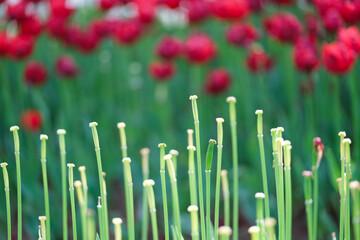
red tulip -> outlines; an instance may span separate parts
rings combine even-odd
[[[158,3],[161,4],[162,4],[172,9],[178,8],[180,4],[181,0],[158,0]]]
[[[104,11],[108,10],[113,7],[117,5],[118,3],[119,5],[119,1],[117,0],[100,0],[99,3],[99,7]]]
[[[295,64],[299,71],[310,72],[317,68],[319,64],[319,60],[318,58],[315,44],[310,40],[306,38],[300,38],[297,42],[294,49],[293,56],[293,57]]]
[[[11,57],[15,59],[22,59],[26,58],[30,56],[33,50],[34,42],[33,38],[27,35],[19,35],[9,40],[9,47],[8,52]]]
[[[262,48],[259,48],[258,47],[251,49],[251,50],[247,56],[246,59],[246,63],[249,70],[255,73],[258,72],[265,71],[263,70],[267,71],[271,69],[273,65],[271,58],[266,54]]]
[[[331,9],[340,9],[341,7],[341,0],[313,0],[314,4],[315,4],[316,8],[320,15],[322,15],[322,16]]]
[[[325,13],[322,17],[325,29],[330,32],[334,32],[338,30],[339,28],[343,26],[343,20],[338,10],[336,9],[331,9]]]
[[[157,45],[156,48],[156,54],[161,57],[167,60],[171,60],[175,58],[181,54],[182,50],[182,43],[180,39],[170,36],[164,36]]]
[[[24,129],[30,132],[36,132],[40,130],[43,122],[41,113],[39,111],[32,109],[31,109],[22,113],[20,117],[20,123],[23,128]]]
[[[12,4],[8,4],[7,6],[6,13],[8,18],[12,20],[16,20],[16,21],[20,22],[26,19],[27,17],[26,9],[27,7],[27,2],[25,1],[19,1],[18,3]]]
[[[22,22],[20,26],[20,30],[21,34],[33,36],[36,36],[41,33],[42,29],[42,24],[40,20],[37,16],[33,15],[32,15]]]
[[[66,36],[67,31],[66,22],[66,18],[62,17],[50,17],[47,22],[46,26],[49,33],[52,36],[59,39],[64,39]]]
[[[59,76],[66,78],[75,78],[78,73],[78,68],[76,63],[72,56],[68,55],[64,55],[64,56],[59,57],[57,61],[56,62],[56,71]]]
[[[293,15],[289,13],[282,13],[278,14],[275,14],[266,19],[265,24],[266,31],[270,34],[270,36],[281,42],[287,42],[294,43],[300,36],[302,32],[302,26],[298,19]]]
[[[306,14],[305,18],[305,22],[306,28],[308,34],[311,39],[315,40],[319,34],[320,30],[320,27],[317,19],[315,15],[310,14]]]
[[[78,46],[82,52],[87,53],[95,50],[99,44],[100,42],[98,37],[95,32],[91,31],[91,29],[80,32]]]
[[[352,0],[350,1],[342,1],[342,4],[340,10],[342,17],[346,23],[351,24],[355,24],[359,22],[360,20],[360,0]]]
[[[251,11],[258,12],[262,10],[265,4],[265,0],[247,0],[247,2]]]
[[[155,61],[157,62],[152,62],[149,67],[149,72],[152,77],[157,80],[161,81],[165,81],[172,77],[175,71],[175,67],[172,62],[161,62]]]
[[[51,0],[50,2],[49,0],[50,8],[50,13],[51,13],[50,17],[56,17],[68,19],[72,14],[74,11],[74,9],[70,8],[66,2],[65,0]]]
[[[26,83],[26,84],[34,86],[40,86],[44,84],[46,82],[48,74],[46,69],[42,63],[34,61],[33,61],[29,63],[28,63],[25,69],[24,75],[24,79]]]
[[[241,19],[248,15],[249,11],[249,7],[247,1],[243,0],[223,0],[219,1],[213,1],[212,4],[212,8],[214,15],[221,19],[228,20],[232,20]]]
[[[80,26],[74,24],[66,27],[66,31],[65,34],[62,39],[65,44],[72,47],[75,47],[79,45],[81,40],[82,34],[82,30],[80,27]]]
[[[223,92],[227,90],[230,84],[231,80],[230,74],[228,73],[226,69],[220,68],[211,71],[209,75],[205,84],[205,91],[211,94],[218,94]]]
[[[191,62],[199,64],[203,64],[206,63],[212,59],[216,53],[216,47],[215,45],[209,36],[204,34],[195,34],[191,36],[190,36],[185,43],[185,49],[184,49],[187,59]]]
[[[258,38],[258,34],[254,26],[249,24],[237,23],[236,23],[232,25],[227,29],[226,35],[228,42],[234,45],[238,46],[247,47],[251,45]]]
[[[100,39],[107,36],[111,33],[112,28],[114,24],[110,21],[106,19],[97,19],[91,22],[89,27]]]
[[[7,35],[6,32],[0,32],[0,56],[6,55],[8,52],[8,50],[10,43]]]
[[[187,17],[189,22],[192,23],[197,23],[201,22],[210,16],[210,7],[208,2],[203,0],[197,0],[195,1],[187,1],[185,4],[185,6],[187,10]]]
[[[137,7],[138,13],[138,17],[141,22],[145,23],[149,23],[153,21],[155,16],[155,10],[156,4],[154,0],[136,0],[133,2],[135,2]]]
[[[358,28],[356,26],[352,26],[348,28],[347,29],[343,28],[339,30],[337,36],[339,41],[343,43],[349,48],[358,53],[360,52],[360,36]]]
[[[356,53],[351,49],[341,42],[332,42],[334,43],[327,44],[325,43],[322,48],[322,58],[326,68],[332,73],[339,74],[346,73],[353,65],[356,55]]]
[[[142,26],[141,22],[136,19],[131,19],[119,22],[115,28],[114,32],[114,36],[117,41],[122,44],[128,45],[133,43],[138,40],[142,33]]]

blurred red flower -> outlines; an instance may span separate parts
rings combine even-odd
[[[155,14],[156,2],[153,0],[134,0],[135,4],[137,5],[138,15],[139,20],[144,23],[148,23],[152,22],[155,16]]]
[[[299,21],[293,14],[289,13],[278,13],[280,14],[275,14],[271,16],[265,20],[265,27],[270,36],[282,42],[286,42],[295,43],[296,41],[300,36],[303,30],[301,23]]]
[[[235,23],[229,27],[226,32],[227,41],[232,44],[238,46],[247,47],[251,45],[254,41],[258,39],[258,34],[254,26],[250,24],[242,23]]]
[[[265,53],[263,49],[258,47],[253,47],[247,56],[246,58],[246,62],[248,69],[252,72],[257,73],[255,72],[267,71],[271,69],[273,65],[273,63],[270,57]]]
[[[73,78],[77,76],[78,72],[78,68],[76,63],[72,56],[68,55],[64,55],[60,57],[59,57],[56,62],[56,71],[59,76],[67,78]]]
[[[49,0],[50,8],[50,13],[51,13],[50,17],[55,17],[64,18],[66,19],[70,17],[74,11],[74,9],[70,8],[66,2],[66,0],[51,0],[50,2]]]
[[[195,34],[193,35],[192,35],[186,40],[184,49],[187,59],[191,62],[199,64],[203,64],[206,63],[212,59],[216,53],[216,47],[215,45],[209,36],[204,34]]]
[[[46,81],[48,76],[47,71],[45,67],[42,63],[35,61],[31,61],[33,62],[29,62],[25,68],[24,75],[24,79],[26,83],[26,84],[34,86],[39,86],[43,85]]]
[[[25,35],[27,34],[34,37],[40,34],[43,28],[43,26],[39,18],[35,15],[31,15],[22,22],[20,26],[20,32]]]
[[[359,22],[360,20],[360,0],[352,0],[350,1],[342,1],[342,4],[340,10],[342,17],[346,23],[351,24],[355,24]]]
[[[78,46],[82,52],[87,53],[95,50],[99,44],[99,39],[95,32],[90,29],[88,29],[80,32]]]
[[[212,4],[212,10],[215,16],[221,19],[228,20],[232,20],[241,19],[248,15],[250,11],[247,1],[243,0],[222,0],[220,1],[213,1]]]
[[[71,47],[76,47],[80,44],[82,32],[82,30],[80,27],[80,26],[74,24],[66,27],[65,35],[64,35],[62,39],[65,44]]]
[[[287,5],[293,3],[293,0],[271,0],[275,3],[281,5]]]
[[[341,5],[341,0],[313,0],[313,2],[316,7],[316,8],[320,15],[323,15],[331,9],[340,9]]]
[[[27,3],[26,1],[20,1],[14,4],[7,4],[6,14],[7,14],[8,19],[13,20],[20,22],[26,19],[27,15],[26,13]]]
[[[311,14],[306,14],[305,17],[305,24],[307,32],[310,38],[314,40],[318,37],[320,30],[320,28],[317,17],[315,15]]]
[[[227,70],[223,68],[218,68],[213,70],[212,70],[208,76],[207,80],[205,84],[205,91],[211,94],[218,94],[223,92],[227,90],[229,86],[231,81],[231,77]]]
[[[168,79],[172,77],[175,71],[175,67],[173,63],[171,62],[164,62],[156,61],[149,64],[149,72],[152,77],[157,80],[162,81],[168,80]]]
[[[341,42],[334,42],[329,44],[325,43],[322,48],[322,58],[325,65],[328,71],[332,73],[339,74],[346,73],[353,65],[356,55],[356,53],[351,49]]]
[[[338,31],[337,36],[338,40],[346,45],[346,46],[354,51],[358,54],[360,51],[360,36],[358,28],[356,26],[352,26],[348,28],[343,28]]]
[[[323,23],[326,30],[330,32],[336,32],[339,28],[343,26],[343,20],[338,10],[336,9],[331,9],[325,13],[322,17]]]
[[[119,0],[100,0],[99,2],[98,0],[99,6],[101,9],[101,10],[105,11],[108,10],[113,7],[120,3]]]
[[[192,23],[198,23],[206,19],[210,14],[210,8],[209,3],[203,0],[198,0],[194,1],[187,1],[185,2],[185,6],[187,10],[187,17],[189,22]]]
[[[89,27],[100,39],[109,35],[111,32],[113,26],[113,22],[106,19],[96,19],[91,22]]]
[[[0,32],[0,56],[6,55],[8,53],[9,43],[10,45],[8,37],[6,33],[7,32]]]
[[[40,112],[34,109],[30,109],[22,113],[20,117],[20,123],[23,128],[27,131],[32,132],[36,132],[40,130],[42,126],[43,120],[42,121],[42,116]]]
[[[118,22],[116,27],[115,28],[114,32],[114,36],[117,41],[122,44],[131,44],[138,40],[142,33],[142,26],[141,22],[136,19],[130,19]]]
[[[49,33],[52,36],[59,39],[64,39],[66,35],[67,29],[66,23],[66,19],[63,17],[50,17],[47,22],[46,26]]]
[[[165,36],[159,41],[156,47],[156,54],[161,57],[167,60],[171,60],[179,56],[182,52],[182,48],[183,46],[181,40],[175,37],[169,36]]]
[[[180,4],[181,0],[158,0],[158,4],[162,4],[172,9],[178,8]]]
[[[314,42],[307,38],[300,38],[295,45],[293,53],[293,58],[296,66],[299,71],[310,72],[317,68],[319,64],[319,60]]]
[[[8,52],[11,57],[15,59],[22,59],[26,58],[30,56],[33,50],[34,42],[33,38],[27,35],[19,35],[10,39],[9,40],[9,47]]]

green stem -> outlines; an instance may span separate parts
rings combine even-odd
[[[162,196],[164,212],[164,219],[165,235],[165,239],[168,240],[169,240],[169,230],[168,213],[167,198],[166,187],[165,168],[165,158],[164,160],[166,144],[162,143],[159,144],[160,152],[160,174],[161,178]]]
[[[76,165],[70,163],[67,165],[69,168],[69,185],[70,201],[72,217],[73,238],[73,240],[75,240],[77,239],[77,235],[76,218],[75,199],[74,192],[74,188],[73,173],[73,169],[75,166]]]
[[[356,188],[352,189],[353,205],[353,216],[352,221],[354,232],[354,234],[355,240],[360,240],[360,197],[360,183],[357,181],[353,182],[356,183]]]
[[[314,190],[313,197],[314,201],[313,206],[313,239],[315,240],[317,239],[317,235],[318,217],[318,206],[319,202],[318,197],[318,190],[319,192],[318,185],[318,170],[316,166],[313,166],[313,192]]]
[[[201,234],[201,239],[205,239],[206,235],[205,226],[204,207],[203,192],[202,175],[201,158],[201,152],[200,135],[199,118],[198,114],[198,110],[196,101],[197,97],[198,96],[194,95],[189,98],[192,102],[192,108],[194,120],[195,136],[196,141],[197,157],[197,166],[198,178],[199,198],[200,214]],[[217,234],[214,235],[217,236]]]
[[[148,238],[148,230],[149,212],[148,205],[147,200],[148,202],[147,196],[146,189],[143,189],[142,200],[142,230],[141,239],[143,240],[147,240]],[[143,148],[140,152],[142,156],[142,173],[143,181],[149,179],[149,149],[147,148]]]
[[[305,171],[303,172],[304,180],[304,192],[305,200],[306,216],[307,220],[308,238],[309,240],[313,240],[313,213],[312,215],[313,210],[312,203],[313,203],[312,196],[312,190],[311,179],[312,173],[309,171]]]
[[[285,211],[286,215],[286,240],[291,240],[292,238],[292,193],[291,174],[291,167],[284,169],[285,175],[285,193],[286,213]]]
[[[191,205],[197,205],[197,196],[196,181],[195,168],[194,155],[194,151],[197,149],[193,146],[188,146],[187,148],[189,153],[188,166],[189,185],[190,191],[190,201]]]
[[[279,214],[280,212],[279,219],[279,228],[280,230],[279,235],[279,239],[285,239],[285,216],[284,197],[284,177],[283,166],[284,166],[283,162],[282,145],[281,147],[282,141],[283,140],[277,139],[278,151],[278,165],[274,167],[278,167],[278,174],[279,192],[279,196],[278,194],[279,202]]]
[[[228,97],[227,100],[229,104],[230,126],[231,130],[232,152],[233,168],[233,224],[233,239],[238,239],[238,211],[239,213],[238,206],[238,152],[237,127],[236,110],[235,105],[236,101],[235,97]]]
[[[105,232],[105,226],[103,214],[103,208],[101,204],[101,197],[98,197],[98,203],[97,207],[98,211],[98,218],[99,226],[100,236],[105,236],[104,230]]]
[[[230,195],[228,179],[227,174],[227,170],[221,170],[221,180],[223,192],[224,208],[224,226],[226,226],[230,227]]]
[[[265,235],[264,216],[264,200],[265,196],[264,193],[263,193],[260,192],[255,194],[256,202],[256,221],[257,225],[259,228],[260,229],[259,240],[265,240]]]
[[[219,217],[220,197],[220,187],[221,167],[222,158],[223,138],[223,125],[222,125],[224,121],[221,117],[216,119],[217,123],[217,133],[218,141],[217,149],[218,147],[217,156],[217,166],[216,179],[215,200],[215,204],[214,225],[214,232],[216,233],[218,232],[219,222]],[[218,234],[215,234],[215,240],[219,239],[218,238]]]
[[[44,198],[45,205],[46,225],[46,239],[49,240],[50,240],[51,236],[50,225],[50,210],[49,203],[48,184],[47,174],[46,159],[46,140],[49,138],[45,135],[41,135],[40,137],[41,143],[41,158],[42,172],[43,178]]]
[[[340,194],[340,216],[339,235],[339,239],[342,240],[344,239],[344,228],[345,204],[345,197],[344,193],[345,179],[344,175],[345,171],[345,152],[344,145],[343,141],[346,134],[345,132],[339,132],[340,140],[340,155],[341,171],[341,175]]]
[[[96,234],[96,226],[94,214],[93,210],[87,210],[87,238],[90,240],[95,240]]]
[[[147,193],[149,208],[150,215],[151,219],[152,229],[153,236],[153,240],[157,240],[159,239],[158,235],[157,222],[156,210],[155,199],[154,193],[153,186],[155,183],[153,180],[149,179],[144,181],[143,184]]]
[[[84,233],[83,234],[84,238],[87,239],[89,238],[89,232],[90,230],[88,225],[89,225],[88,221],[89,217],[87,217],[88,211],[88,188],[86,175],[85,170],[86,170],[85,166],[80,166],[79,169],[81,177],[81,182],[84,199],[83,205],[82,209],[83,207],[84,215],[82,221],[83,229]],[[95,237],[95,234],[94,235]]]
[[[122,235],[121,226],[122,220],[119,218],[114,218],[113,221],[115,232],[115,240],[122,240]]]
[[[205,170],[206,180],[206,239],[210,239],[210,220],[211,222],[210,217],[211,201],[210,192],[211,174],[211,170]]]
[[[199,240],[200,238],[199,234],[198,217],[198,207],[195,205],[190,205],[187,210],[190,212],[191,218],[191,232],[192,240]]]
[[[9,180],[8,173],[6,167],[8,164],[4,162],[0,164],[3,170],[4,183],[5,189],[4,187],[6,199],[6,206],[7,224],[7,234],[8,240],[11,240],[11,216],[10,199],[10,195]]]

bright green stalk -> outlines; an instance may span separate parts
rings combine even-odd
[[[256,221],[257,225],[259,228],[260,229],[259,240],[265,240],[265,235],[264,216],[264,204],[265,194],[261,192],[259,192],[255,194],[256,204]]]
[[[282,145],[283,139],[281,138],[277,138],[276,140],[278,149],[277,153],[278,157],[278,163],[275,167],[279,168],[278,169],[278,177],[279,191],[279,195],[277,196],[279,199],[279,203],[280,205],[278,206],[280,215],[278,216],[279,224],[279,239],[285,239],[285,217],[284,196],[284,177],[283,166],[284,166],[283,162],[283,158]]]
[[[220,240],[229,240],[232,233],[232,231],[231,227],[227,226],[221,226],[220,228],[219,226],[218,233]]]
[[[85,214],[85,218],[81,221],[83,221],[82,223],[84,226],[85,236],[87,240],[89,237],[88,231],[89,233],[88,224],[88,215],[87,217],[88,211],[88,188],[86,174],[86,167],[84,166],[80,166],[78,169],[80,173],[81,179],[82,190],[84,198],[83,209],[84,207]],[[95,235],[96,231],[95,231],[94,236],[95,238]]]
[[[143,189],[142,211],[142,235],[141,233],[142,240],[147,240],[148,238],[148,221],[149,217],[148,206],[147,200],[148,202],[147,196],[146,189]],[[149,179],[149,150],[148,148],[144,148],[140,151],[142,162],[142,173],[143,181]]]
[[[46,216],[39,216],[40,223],[40,227],[41,235],[43,240],[46,240]]]
[[[195,205],[190,205],[187,210],[190,212],[191,218],[191,232],[192,240],[198,240],[200,239],[199,235],[198,212],[198,207]]]
[[[345,179],[346,179],[345,192],[345,208],[346,212],[345,213],[345,238],[346,240],[350,239],[351,232],[350,231],[350,193],[349,186],[351,171],[351,160],[350,149],[351,139],[347,138],[343,140],[345,147],[345,170],[346,174]]]
[[[135,236],[134,224],[136,223],[130,221],[131,210],[130,205],[131,205],[130,200],[130,192],[129,187],[126,183],[126,175],[124,171],[124,186],[125,192],[126,208],[127,224],[128,232],[130,240],[134,240]],[[127,152],[127,142],[125,129],[126,125],[124,122],[118,122],[117,126],[119,130],[122,155],[123,159],[128,157]]]
[[[314,233],[313,239],[316,240],[317,238],[318,219],[318,215],[319,195],[319,186],[318,171],[323,154],[324,147],[322,143],[320,138],[315,138],[314,141],[314,146],[315,154],[313,160],[312,166],[313,178],[313,197],[314,201],[313,210],[313,225],[314,223],[313,230],[313,235]]]
[[[206,158],[206,167],[205,171],[206,179],[206,233],[207,239],[210,239],[210,218],[211,200],[210,194],[211,176],[211,171],[213,156],[214,146],[216,143],[216,141],[212,139],[210,139],[207,151]]]
[[[113,221],[115,232],[115,240],[122,240],[122,233],[121,229],[122,219],[120,218],[113,218],[112,223]]]
[[[19,136],[18,132],[19,128],[18,126],[12,126],[10,129],[11,132],[13,132],[14,146],[14,152],[16,164],[17,184],[17,202],[18,222],[18,240],[22,240],[22,199],[21,180],[21,174],[20,155],[20,149]]]
[[[230,195],[228,179],[227,174],[227,170],[221,170],[221,180],[223,192],[224,208],[224,225],[230,227]]]
[[[165,158],[164,160],[166,144],[165,143],[161,143],[157,146],[160,148],[160,172],[161,180],[162,194],[164,213],[164,219],[165,235],[165,239],[168,240],[169,240],[169,231],[168,212],[167,200],[166,187],[165,168]]]
[[[170,179],[171,184],[173,208],[174,224],[174,225],[176,228],[177,232],[181,233],[181,228],[180,213],[179,202],[177,185],[177,181],[173,163],[172,160],[172,154],[167,154],[169,155],[164,156],[165,162],[167,163],[168,171]]]
[[[188,139],[188,146],[194,146],[193,141],[193,136],[194,130],[192,129],[187,129]]]
[[[217,149],[218,147],[217,156],[217,166],[216,179],[215,200],[214,228],[214,232],[217,233],[218,232],[219,222],[219,217],[220,197],[220,187],[221,167],[222,158],[223,138],[223,125],[224,119],[220,118],[216,118],[217,124],[217,135],[218,141]],[[218,234],[215,234],[215,240],[219,239],[218,238]]]
[[[344,174],[345,172],[345,150],[343,141],[346,135],[346,133],[342,131],[343,132],[339,132],[340,140],[340,153],[341,173],[341,179],[340,190],[340,216],[339,235],[339,239],[342,240],[344,239],[344,228],[345,204],[344,190],[345,182]]]
[[[95,240],[96,233],[96,229],[95,216],[94,211],[90,209],[88,209],[87,212],[87,234],[88,240]]]
[[[100,207],[104,205],[105,198],[105,194],[103,182],[103,178],[102,173],[103,173],[102,168],[101,155],[100,148],[99,139],[96,127],[98,124],[95,122],[93,122],[89,124],[90,129],[91,127],[93,138],[96,155],[98,171],[98,175],[100,188],[100,200],[102,203],[102,205],[100,201]],[[104,230],[102,235],[100,231],[100,236],[102,240],[109,240],[107,231],[105,230],[108,229],[107,224],[107,219],[105,219],[106,214],[105,213],[105,208],[101,207],[102,214],[104,217]]]
[[[291,146],[289,141],[284,141],[283,147],[284,155],[284,163],[285,183],[285,208],[286,210],[285,215],[286,213],[285,217],[286,225],[285,223],[286,230],[285,239],[287,240],[291,240],[292,238],[292,194],[291,173],[291,150],[292,146]]]
[[[105,199],[104,199],[103,203],[104,201],[103,209],[104,207],[104,214],[105,224],[107,224],[108,214],[107,197],[107,191],[105,178],[106,174],[104,171],[102,174],[103,178],[104,194]],[[106,234],[109,235],[109,229],[106,228]]]
[[[62,218],[63,236],[63,240],[67,240],[68,238],[67,214],[67,189],[66,168],[66,153],[65,136],[66,132],[64,129],[60,129],[56,131],[59,137],[59,144],[61,163],[61,173],[62,193]]]
[[[70,201],[72,217],[73,238],[73,240],[75,240],[77,239],[77,235],[76,218],[75,199],[74,192],[74,186],[73,173],[73,169],[75,166],[74,164],[70,163],[67,164],[67,165],[69,169],[69,183]]]
[[[280,206],[279,188],[280,184],[279,185],[278,162],[278,155],[277,151],[278,151],[276,140],[278,136],[278,132],[276,128],[272,128],[271,131],[272,140],[273,158],[273,165],[275,176],[275,182],[276,194],[278,219],[280,215],[281,215],[279,206]],[[278,226],[278,232],[280,238],[280,226]]]
[[[238,206],[238,148],[237,133],[236,128],[237,130],[236,108],[235,106],[236,102],[236,98],[234,97],[228,97],[227,101],[229,104],[230,126],[231,130],[232,152],[233,168],[233,224],[233,239],[238,239],[238,211],[239,213]]]
[[[273,218],[266,218],[265,221],[265,225],[267,236],[267,240],[276,240],[275,231],[276,220]]]
[[[179,154],[180,153],[176,150],[173,149],[169,152],[172,156],[172,161],[174,166],[175,174],[177,173],[177,158]]]
[[[265,218],[270,218],[270,213],[269,200],[268,191],[267,174],[266,170],[265,153],[264,147],[263,132],[263,118],[262,116],[263,112],[262,110],[258,110],[254,113],[257,115],[257,134],[260,152],[261,166],[262,171],[263,189],[265,196],[264,205],[265,203]]]
[[[86,213],[87,215],[87,210],[85,206],[84,197],[82,189],[82,185],[81,181],[75,181],[74,184],[75,189],[76,187],[77,196],[80,208],[81,220],[82,239],[87,239],[87,234],[86,230],[87,218]]]
[[[195,168],[194,157],[194,153],[196,149],[195,146],[193,146],[189,145],[187,148],[189,153],[188,166],[189,185],[190,191],[190,201],[191,205],[197,205],[197,196],[196,181]]]
[[[251,240],[258,240],[259,238],[260,228],[257,226],[253,226],[251,227],[250,227],[248,231],[251,237]]]
[[[202,177],[201,156],[200,132],[199,121],[197,103],[196,99],[199,98],[195,95],[189,97],[192,103],[192,109],[194,121],[195,133],[196,142],[197,154],[197,166],[198,178],[199,198],[200,219],[201,229],[201,239],[205,239],[206,235],[205,224],[204,209],[203,190]],[[214,235],[217,236],[217,234]]]
[[[7,232],[8,240],[11,240],[11,221],[10,200],[10,196],[9,179],[8,174],[6,166],[9,165],[5,162],[4,162],[0,164],[2,169],[3,169],[4,187],[6,199],[6,205],[7,223]]]
[[[358,181],[352,181],[351,183],[350,181],[349,187],[352,193],[353,204],[352,205],[352,221],[354,232],[354,239],[356,240],[360,240],[360,182]]]
[[[41,161],[43,177],[44,197],[45,206],[46,224],[46,239],[49,240],[50,240],[51,236],[50,225],[50,210],[49,203],[48,184],[47,176],[46,159],[46,141],[48,138],[48,136],[43,134],[40,135],[41,145]]]
[[[312,203],[313,205],[312,192],[312,183],[311,185],[312,172],[310,171],[303,171],[302,176],[303,174],[304,180],[304,195],[305,199],[306,215],[307,221],[308,235],[308,239],[310,240],[314,240],[313,229],[313,210]]]
[[[128,211],[131,214],[129,215],[128,216],[128,221],[129,226],[128,227],[130,231],[129,234],[129,239],[135,240],[134,218],[134,214],[133,189],[133,184],[131,170],[131,165],[130,167],[131,159],[129,158],[125,158],[121,161],[123,161],[124,170],[124,174],[126,179],[125,183],[128,187],[129,206],[126,206],[129,208]]]
[[[154,192],[153,187],[155,184],[156,183],[152,180],[150,179],[143,181],[143,185],[146,190],[147,194],[148,201],[152,227],[153,239],[154,240],[158,240],[158,231],[157,224],[156,209]]]
[[[98,203],[97,207],[98,213],[98,218],[99,226],[100,236],[104,236],[105,235],[104,230],[105,232],[105,225],[103,213],[103,208],[101,204],[101,197],[98,197]]]

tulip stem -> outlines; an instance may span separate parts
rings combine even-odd
[[[165,239],[168,240],[169,240],[169,231],[168,212],[167,197],[166,188],[165,169],[165,158],[164,160],[166,144],[162,143],[159,144],[160,152],[160,175],[161,179],[162,195],[163,204],[164,212],[164,219],[165,235]]]
[[[8,240],[11,240],[11,221],[10,196],[9,180],[8,173],[6,167],[8,164],[4,162],[0,164],[3,170],[4,186],[5,186],[4,191],[5,189],[6,205],[7,223],[7,234]]]
[[[73,173],[73,169],[75,166],[74,164],[70,163],[66,165],[69,167],[69,183],[70,201],[71,208],[72,220],[73,240],[77,240],[77,234],[76,217],[75,203],[74,188]]]
[[[310,240],[314,240],[313,237],[313,213],[312,215],[313,210],[312,203],[313,203],[312,196],[312,188],[311,179],[312,173],[309,171],[305,171],[303,172],[304,180],[304,192],[305,200],[306,216],[307,220],[308,238]]]
[[[212,139],[209,142],[209,143],[206,156],[206,167],[205,171],[206,179],[206,236],[207,238],[205,239],[210,239],[210,226],[211,222],[210,219],[211,199],[210,191],[211,183],[211,171],[213,156],[214,146],[216,143],[216,141]]]
[[[45,205],[46,225],[46,239],[49,240],[50,240],[51,235],[50,228],[50,210],[49,203],[48,184],[47,174],[46,159],[46,140],[48,139],[47,135],[43,135],[43,133],[40,137],[41,143],[41,161],[43,178],[44,198]]]

